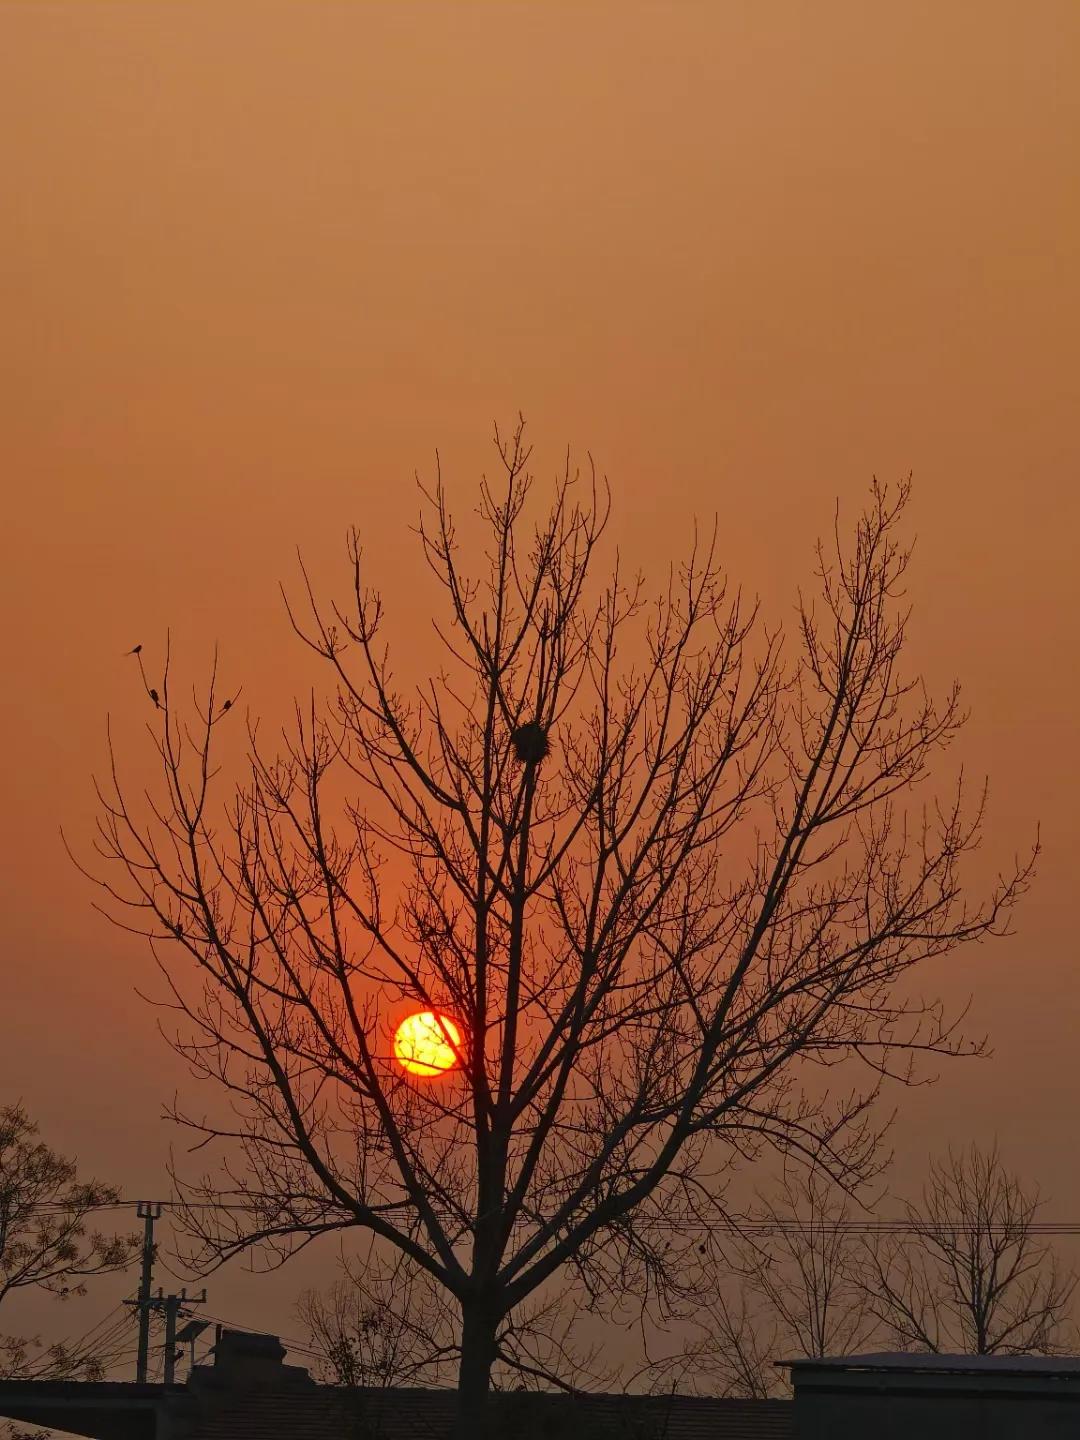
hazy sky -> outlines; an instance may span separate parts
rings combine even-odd
[[[609,474],[623,553],[655,573],[684,548],[694,519],[717,515],[731,573],[785,618],[837,498],[851,515],[872,477],[915,476],[912,659],[938,687],[959,675],[973,715],[957,760],[993,781],[984,874],[1042,830],[1046,855],[1013,937],[927,974],[926,987],[956,999],[974,990],[973,1027],[991,1032],[993,1060],[949,1067],[937,1088],[901,1098],[898,1179],[948,1139],[999,1137],[1007,1161],[1044,1183],[1055,1215],[1080,1219],[1077,883],[1076,565],[1080,431],[1080,9],[1077,0],[709,3],[173,3],[0,4],[0,397],[6,527],[0,1099],[21,1095],[52,1140],[135,1194],[165,1190],[162,1101],[188,1082],[135,993],[148,957],[91,911],[92,892],[62,853],[59,828],[86,842],[107,712],[135,757],[146,704],[125,651],[138,640],[159,657],[167,626],[188,677],[205,674],[214,640],[252,707],[273,711],[309,674],[282,616],[277,581],[294,577],[297,544],[328,589],[345,584],[344,532],[360,526],[406,651],[426,623],[408,604],[416,576],[414,469],[429,473],[436,446],[463,509],[490,454],[491,422],[530,417],[539,475],[554,474],[568,444]],[[218,1314],[289,1330],[287,1300],[310,1276],[296,1271],[271,1284],[222,1275],[213,1284]]]

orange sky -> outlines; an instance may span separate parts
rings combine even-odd
[[[623,552],[655,571],[683,548],[693,519],[717,513],[732,573],[784,616],[838,495],[851,510],[872,476],[916,475],[913,658],[939,686],[958,673],[973,711],[963,758],[993,779],[987,865],[1024,845],[1041,819],[1046,857],[1013,939],[969,955],[927,983],[954,998],[975,988],[974,1025],[991,1030],[993,1061],[952,1067],[935,1090],[903,1098],[897,1177],[917,1174],[928,1146],[998,1133],[1007,1161],[1044,1182],[1058,1215],[1080,1218],[1080,1166],[1070,1127],[1078,1105],[1076,657],[1080,340],[1080,6],[1074,2],[708,3],[173,3],[0,4],[0,242],[6,646],[0,1098],[20,1094],[54,1140],[134,1192],[161,1193],[169,1133],[157,1121],[161,1103],[184,1078],[134,994],[146,957],[90,911],[91,892],[62,855],[58,827],[85,839],[108,710],[135,744],[141,699],[124,649],[172,634],[190,675],[202,674],[215,639],[254,708],[273,708],[281,677],[308,673],[284,622],[276,582],[292,576],[296,544],[329,587],[343,582],[346,526],[361,526],[407,646],[426,622],[407,606],[415,577],[413,468],[429,470],[436,445],[464,509],[489,451],[490,422],[529,415],[540,474],[554,473],[566,444],[592,451],[613,482]],[[288,1329],[286,1301],[307,1278],[296,1273],[256,1297],[242,1276],[215,1282],[220,1314]]]

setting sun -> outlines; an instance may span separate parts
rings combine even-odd
[[[394,1035],[394,1055],[405,1070],[414,1075],[430,1077],[446,1072],[457,1065],[461,1042],[461,1031],[451,1019],[431,1011],[413,1013],[400,1023]]]

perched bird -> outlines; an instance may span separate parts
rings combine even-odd
[[[227,711],[231,707],[232,703],[232,699],[226,699],[223,703],[222,707],[223,711]]]
[[[125,653],[128,655],[137,655],[141,652],[142,646],[141,643],[136,645],[133,649]]]
[[[160,702],[158,693],[156,689],[151,688],[148,693],[155,707],[160,707]]]

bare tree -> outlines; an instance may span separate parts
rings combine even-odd
[[[650,1394],[682,1393],[766,1400],[783,1391],[772,1362],[783,1352],[777,1317],[763,1309],[759,1301],[734,1277],[727,1273],[719,1284],[714,1274],[702,1289],[700,1300],[689,1316],[681,1317],[695,1326],[697,1331],[675,1351],[647,1362],[634,1377],[635,1382],[645,1381]]]
[[[76,1162],[60,1155],[36,1138],[39,1130],[21,1105],[0,1107],[0,1305],[21,1290],[33,1287],[48,1291],[61,1299],[85,1293],[87,1279],[127,1268],[138,1251],[139,1237],[106,1234],[88,1228],[93,1212],[118,1200],[116,1190],[95,1180],[79,1181]],[[0,1335],[0,1375],[11,1377],[96,1375],[102,1358],[93,1347],[54,1344],[46,1347],[35,1337]]]
[[[778,1317],[780,1341],[790,1354],[808,1357],[852,1353],[860,1348],[875,1326],[863,1287],[857,1282],[856,1243],[851,1227],[854,1218],[852,1199],[822,1176],[812,1171],[784,1177],[776,1195],[761,1199],[737,1248],[736,1272],[751,1292]]]
[[[416,1265],[410,1258],[397,1253],[389,1263],[382,1261],[374,1245],[370,1245],[362,1265],[345,1259],[342,1276],[325,1291],[305,1290],[296,1309],[318,1355],[323,1378],[331,1384],[377,1388],[439,1382],[457,1357],[456,1333],[446,1301],[430,1272]]]
[[[852,1198],[814,1170],[787,1171],[773,1191],[761,1194],[746,1216],[715,1251],[695,1285],[694,1303],[689,1313],[698,1333],[678,1354],[653,1367],[654,1383],[675,1380],[697,1392],[758,1398],[788,1393],[775,1361],[789,1357],[855,1353],[866,1346],[878,1326],[861,1274],[861,1243]]]
[[[919,1203],[906,1204],[907,1232],[874,1237],[865,1247],[865,1290],[870,1307],[900,1348],[936,1352],[987,1354],[1064,1353],[1076,1337],[1068,1309],[1078,1280],[1075,1274],[1061,1266],[1049,1244],[1039,1236],[1037,1218],[1042,1203],[1037,1189],[1028,1189],[1002,1166],[996,1147],[987,1154],[975,1147],[933,1163]]]
[[[849,1177],[873,1162],[874,1136],[868,1108],[885,1074],[908,1078],[915,1056],[971,1050],[938,1004],[921,1005],[902,983],[915,964],[1002,929],[1031,872],[1025,859],[978,903],[964,900],[960,863],[979,838],[982,801],[968,814],[960,789],[909,814],[903,804],[963,724],[956,688],[938,705],[903,670],[905,549],[896,534],[908,491],[875,485],[850,547],[818,548],[818,600],[801,600],[791,654],[723,576],[714,539],[697,543],[654,595],[616,566],[604,582],[594,578],[608,507],[606,488],[565,472],[537,520],[522,426],[498,445],[502,482],[481,485],[479,513],[488,540],[479,579],[463,562],[441,475],[423,493],[419,546],[444,592],[444,668],[409,692],[390,663],[380,597],[368,587],[357,534],[351,538],[351,604],[324,608],[307,580],[306,616],[289,607],[295,629],[328,667],[337,691],[328,708],[300,707],[281,754],[269,754],[249,720],[250,773],[226,805],[216,801],[220,733],[236,719],[215,677],[189,720],[178,714],[170,671],[144,679],[164,787],[147,814],[125,790],[114,754],[99,824],[107,911],[149,939],[177,1012],[176,1049],[232,1098],[232,1120],[176,1115],[204,1140],[226,1141],[226,1187],[252,1211],[190,1212],[211,1261],[261,1241],[290,1249],[321,1233],[362,1226],[408,1257],[452,1297],[460,1319],[459,1395],[463,1433],[479,1434],[501,1325],[563,1270],[599,1303],[627,1291],[661,1305],[684,1223],[722,1210],[722,1177],[734,1162],[771,1145]],[[389,1053],[391,1022],[407,1003],[454,1018],[456,1069],[437,1081],[406,1076]],[[867,1080],[829,1089],[828,1066],[860,1062]],[[214,1175],[189,1196],[220,1195]]]
[[[441,1383],[456,1369],[460,1356],[460,1325],[443,1292],[429,1273],[401,1254],[387,1261],[373,1242],[361,1261],[343,1256],[341,1277],[324,1291],[308,1290],[301,1295],[296,1311],[318,1356],[322,1376],[332,1384],[370,1388]],[[496,1337],[495,1386],[558,1388],[575,1393],[612,1379],[615,1369],[600,1367],[596,1349],[579,1343],[575,1331],[576,1309],[565,1293],[549,1289],[503,1319]]]

